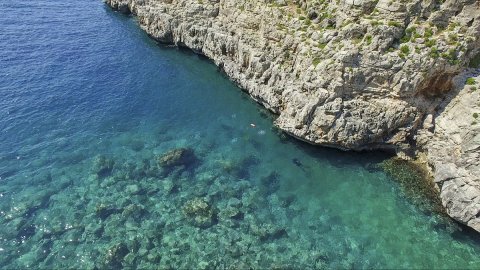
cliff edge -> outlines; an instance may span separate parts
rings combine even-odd
[[[417,144],[421,144],[422,148],[426,149],[428,163],[433,167],[434,180],[439,187],[442,203],[451,217],[475,229],[480,232],[480,89],[480,69],[462,73],[454,78],[454,88],[447,96],[444,102],[439,106],[440,110],[430,117],[435,120],[435,126],[419,131],[417,137]]]
[[[473,0],[408,0],[400,1],[378,0],[296,0],[255,1],[243,0],[105,0],[108,5],[122,12],[136,14],[141,27],[157,41],[189,48],[208,57],[253,98],[279,116],[275,123],[279,128],[296,137],[314,144],[352,150],[375,149],[387,149],[413,156],[416,151],[426,151],[437,180],[441,187],[442,201],[452,217],[480,231],[480,191],[477,170],[471,170],[471,158],[478,158],[479,148],[471,145],[463,153],[464,161],[454,160],[447,161],[439,156],[446,154],[439,150],[451,147],[441,145],[454,135],[444,129],[460,115],[455,115],[455,97],[466,91],[455,81],[470,63],[478,61],[480,49],[480,2]],[[477,124],[470,123],[459,127],[471,136],[478,133]],[[469,173],[468,181],[453,174],[464,169]],[[462,147],[467,145],[466,136],[458,135],[464,139],[454,142]],[[468,104],[474,111],[479,104]],[[449,168],[446,175],[443,168]]]

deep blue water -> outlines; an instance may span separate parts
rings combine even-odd
[[[480,245],[475,239],[444,218],[422,211],[403,195],[396,183],[380,170],[372,170],[373,165],[389,157],[380,153],[348,153],[306,145],[285,137],[272,127],[272,117],[230,82],[208,61],[189,52],[158,46],[139,29],[134,19],[113,12],[96,0],[62,1],[44,0],[0,1],[0,96],[0,268],[113,268],[126,267],[149,268],[227,268],[232,269],[285,267],[306,268],[480,268]],[[161,164],[161,157],[171,149],[188,148],[194,156],[181,166],[166,167]]]

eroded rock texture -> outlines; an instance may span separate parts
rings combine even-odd
[[[435,129],[419,131],[418,144],[427,144],[424,148],[428,150],[428,162],[434,167],[434,179],[440,187],[442,203],[446,207],[448,215],[480,232],[480,89],[480,77],[478,72],[465,76],[458,76],[456,80],[457,85],[455,89],[447,98],[440,111],[436,113],[435,122]],[[471,85],[464,85],[466,78],[470,78]]]

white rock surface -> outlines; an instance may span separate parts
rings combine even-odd
[[[425,130],[419,132],[419,136],[426,145],[428,161],[434,169],[434,179],[441,188],[440,196],[443,204],[446,208],[449,215],[480,232],[480,88],[480,71],[471,73],[465,72],[456,78],[457,86],[446,98],[435,118],[435,128],[433,134]],[[476,85],[464,85],[465,79],[474,77]]]

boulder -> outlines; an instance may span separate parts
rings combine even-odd
[[[195,198],[188,201],[183,205],[182,210],[186,217],[191,221],[193,225],[202,228],[207,228],[215,224],[217,220],[216,214],[213,208],[205,199],[201,198]]]
[[[170,168],[178,166],[188,166],[193,164],[197,159],[195,155],[193,150],[189,148],[177,148],[179,149],[174,149],[165,153],[157,158],[158,163],[159,167]]]

